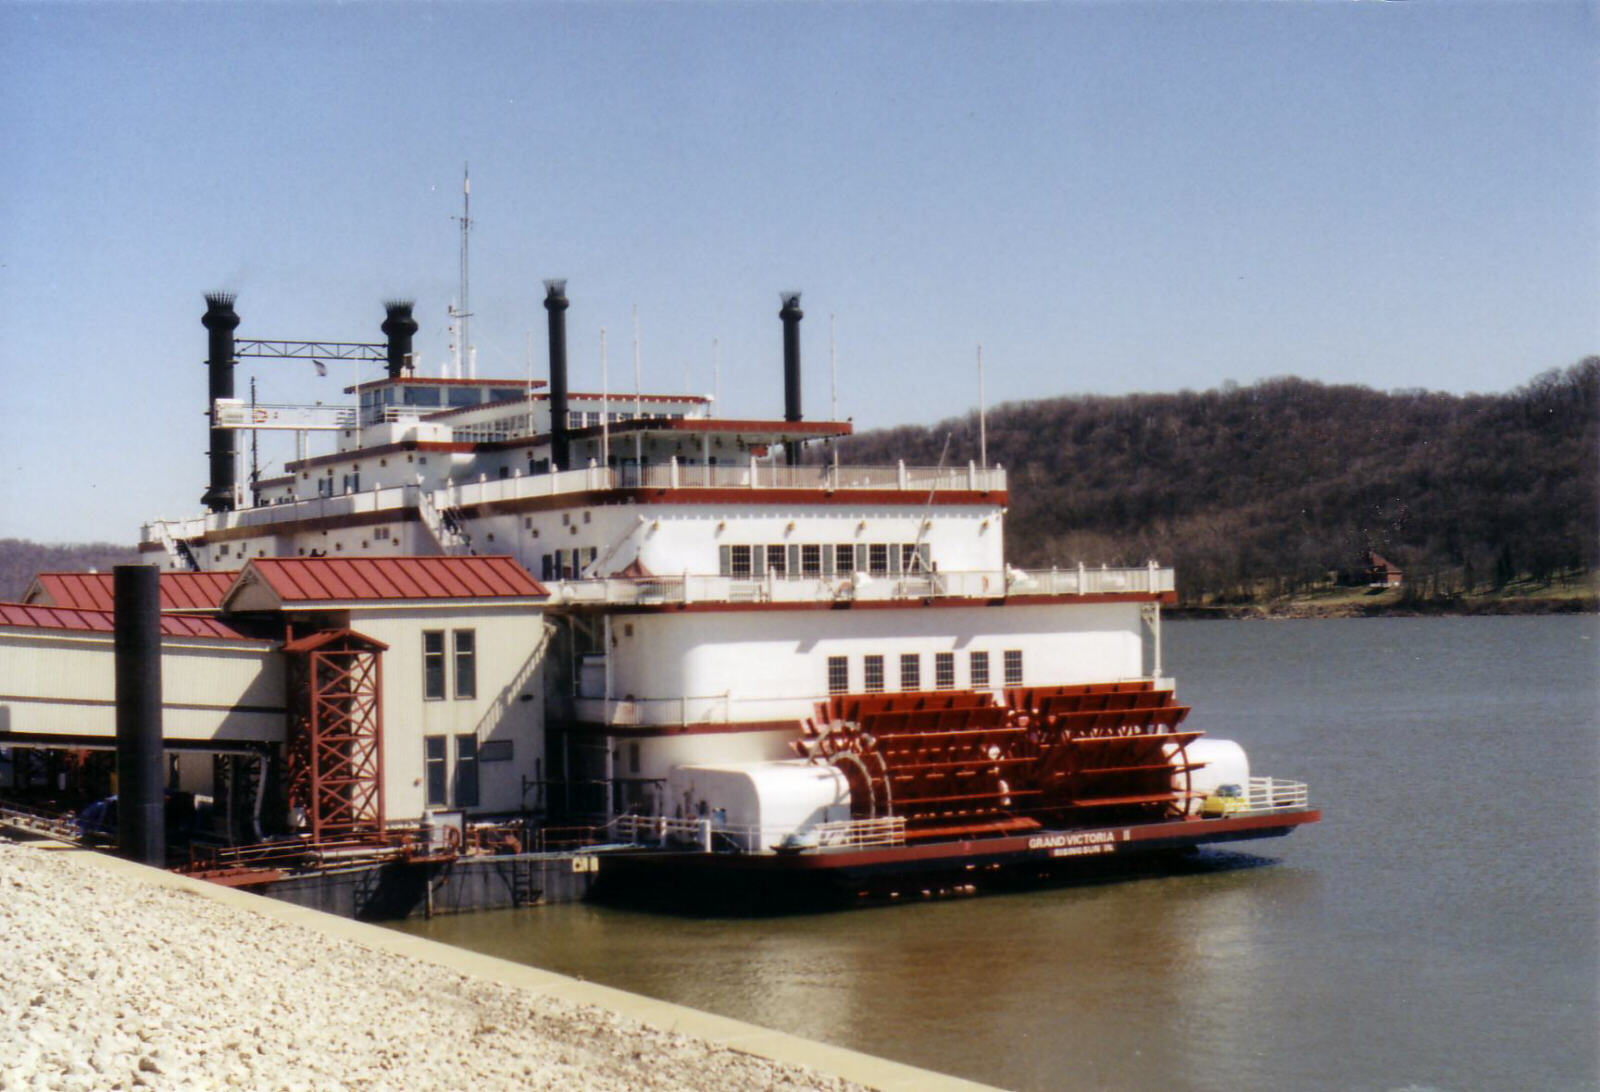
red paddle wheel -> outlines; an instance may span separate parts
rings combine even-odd
[[[1188,774],[1200,764],[1188,761],[1186,747],[1202,733],[1177,729],[1190,710],[1176,703],[1171,691],[1155,689],[1149,681],[1014,689],[1005,694],[1017,721],[1025,725],[1028,744],[1036,758],[1028,780],[1038,789],[1033,812],[1049,827],[1070,827],[1158,821],[1183,816],[1193,795]]]
[[[1059,829],[1151,822],[1183,816],[1193,795],[1186,746],[1202,733],[1177,728],[1190,710],[1147,681],[1010,689],[1002,706],[989,692],[955,691],[836,695],[819,704],[794,747],[798,754],[839,768],[850,786],[853,818],[864,819],[893,815],[905,818],[907,839],[971,837],[1049,827]]]
[[[907,839],[964,837],[1038,828],[1037,821],[1016,815],[1020,803],[1036,792],[1016,780],[1033,759],[1017,750],[1025,731],[1010,722],[1007,710],[995,704],[990,693],[943,691],[895,694],[838,695],[818,705],[816,718],[804,725],[805,738],[795,743],[798,754],[831,764],[843,773],[851,788],[853,818],[905,817]]]

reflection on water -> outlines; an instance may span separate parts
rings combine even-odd
[[[402,927],[438,939],[974,1079],[1016,1088],[1595,1088],[1600,1079],[1596,1056],[1600,742],[1596,618],[1363,620],[1280,623],[1168,623],[1168,660],[1196,727],[1246,743],[1258,772],[1310,781],[1325,822],[1241,853],[1205,851],[1181,875],[831,914],[750,920],[666,918],[585,906],[553,907],[411,923]]]

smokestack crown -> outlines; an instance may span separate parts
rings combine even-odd
[[[233,293],[219,292],[206,294],[207,311],[202,318],[203,325],[209,330],[226,330],[230,331],[238,326],[240,320],[233,306],[237,296]]]
[[[380,329],[387,337],[387,371],[390,378],[400,378],[412,371],[413,361],[412,338],[419,328],[412,315],[414,300],[391,300],[385,302],[386,318]]]

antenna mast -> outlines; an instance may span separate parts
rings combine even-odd
[[[829,351],[830,365],[831,405],[830,416],[833,421],[838,421],[835,316],[830,312]],[[836,439],[831,439],[827,442],[832,449],[834,470],[836,477],[839,470],[839,454],[838,445]]]
[[[977,359],[979,398],[979,434],[980,454],[979,465],[987,471],[986,436],[986,415],[984,387],[983,357],[981,343],[977,349]]]
[[[638,421],[642,416],[642,396],[640,362],[640,347],[638,309],[636,302],[633,306],[633,353],[635,400],[634,420]],[[635,427],[635,459],[642,469],[643,464],[642,445],[642,433],[636,423]]]
[[[470,339],[470,319],[472,315],[469,300],[469,239],[472,222],[470,214],[470,176],[468,166],[464,163],[463,180],[463,214],[457,218],[461,233],[459,267],[459,296],[458,305],[450,309],[451,317],[457,320],[456,366],[455,370],[457,378],[475,378],[475,361]]]
[[[610,468],[609,445],[609,384],[606,339],[606,330],[603,325],[600,330],[600,350],[602,381],[602,408],[601,415],[602,437],[602,466]]]

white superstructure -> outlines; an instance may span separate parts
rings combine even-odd
[[[218,475],[219,434],[250,415],[233,400],[213,417],[213,478],[206,516],[151,522],[140,548],[169,569],[236,569],[258,559],[510,555],[543,585],[549,597],[528,609],[555,635],[540,649],[545,735],[541,765],[515,771],[550,788],[539,796],[569,814],[674,814],[683,808],[667,789],[676,769],[788,759],[800,725],[832,694],[955,690],[998,693],[1009,687],[1143,681],[1162,687],[1157,604],[1173,597],[1173,571],[1158,566],[1020,571],[1005,562],[1006,474],[998,465],[839,465],[829,446],[852,431],[848,422],[802,420],[798,404],[798,294],[784,297],[786,412],[781,420],[715,418],[703,396],[568,393],[565,379],[564,284],[550,282],[551,381],[417,376],[409,366],[410,305],[390,305],[387,377],[351,388],[360,412],[333,432],[333,451],[305,455],[245,492]],[[233,300],[215,297],[206,324],[212,331],[213,391],[232,359]],[[417,740],[389,744],[418,751],[395,759],[397,772],[424,762]],[[376,635],[397,649],[417,644],[396,629]],[[408,651],[387,672],[421,672]]]

